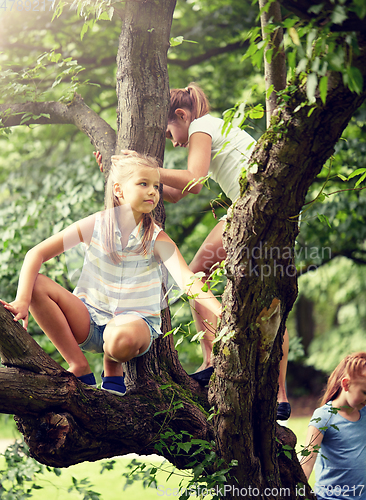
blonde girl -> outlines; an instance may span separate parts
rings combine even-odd
[[[305,449],[309,450],[310,454],[302,459],[302,466],[308,480],[315,464],[315,490],[318,500],[334,498],[341,499],[357,498],[366,500],[366,356],[366,352],[358,352],[347,356],[343,359],[329,377],[325,393],[321,402],[321,407],[315,411],[309,424]]]
[[[12,303],[1,302],[14,316],[14,321],[23,320],[23,327],[27,329],[29,311],[69,365],[68,370],[86,384],[96,386],[95,378],[83,352],[104,352],[104,372],[102,376],[102,389],[123,396],[126,391],[124,381],[122,363],[147,352],[153,340],[160,335],[161,287],[162,282],[161,265],[164,264],[180,288],[190,293],[198,294],[196,300],[215,316],[221,315],[221,305],[210,292],[201,292],[202,284],[197,279],[192,283],[192,273],[174,243],[154,221],[152,213],[159,200],[160,169],[155,159],[132,152],[112,157],[112,167],[106,184],[106,209],[77,222],[39,244],[27,253],[20,274],[16,299]],[[85,260],[76,289],[71,293],[39,272],[42,263],[81,243],[85,246]]]

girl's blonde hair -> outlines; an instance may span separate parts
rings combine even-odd
[[[188,110],[190,112],[192,121],[205,115],[210,112],[210,107],[208,99],[203,91],[196,83],[192,82],[185,89],[171,89],[170,94],[170,107],[168,117],[168,122],[173,122],[177,120],[177,116],[175,113],[176,109],[180,108]]]
[[[115,155],[111,157],[111,167],[108,176],[105,189],[105,203],[104,222],[102,225],[102,237],[105,250],[110,257],[113,263],[117,264],[121,262],[121,257],[117,252],[115,241],[115,231],[116,227],[115,208],[121,205],[119,200],[114,191],[114,184],[118,183],[122,185],[140,168],[148,167],[156,169],[160,174],[158,161],[155,158],[132,151],[127,151],[121,155]],[[142,225],[143,234],[141,243],[135,251],[146,255],[148,246],[153,237],[155,220],[151,213],[143,214]]]
[[[335,369],[330,376],[328,380],[324,395],[321,401],[321,406],[338,397],[342,389],[341,384],[342,379],[346,377],[351,380],[366,375],[366,352],[358,352],[349,355],[344,358]]]

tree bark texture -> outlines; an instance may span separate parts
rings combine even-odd
[[[154,355],[145,356],[136,364],[130,362],[137,377],[127,379],[128,394],[123,397],[114,396],[105,391],[92,388],[82,383],[73,375],[65,370],[44,352],[19,323],[15,323],[10,312],[0,305],[0,356],[4,368],[0,368],[0,413],[15,414],[19,430],[23,433],[32,456],[42,463],[57,467],[64,467],[87,460],[91,461],[134,452],[142,455],[156,453],[154,446],[159,439],[160,433],[170,429],[178,433],[185,430],[197,438],[211,441],[213,436],[212,424],[207,422],[207,389],[201,389],[198,383],[189,378],[179,364],[171,338],[155,341]],[[170,454],[166,447],[167,459],[179,467],[184,467],[189,459]],[[174,409],[178,402],[182,402],[182,408]],[[161,389],[162,384],[170,387]]]
[[[267,13],[264,9],[261,14],[261,18],[262,36],[263,40],[271,38],[265,50],[264,64],[265,84],[266,92],[273,85],[274,90],[270,95],[266,97],[266,118],[267,128],[269,127],[272,114],[277,105],[277,97],[276,92],[283,90],[286,86],[286,63],[283,45],[283,29],[279,28],[271,35],[265,31],[269,21],[280,23],[282,20],[280,3],[276,1],[271,3]],[[268,0],[259,0],[259,7],[262,10],[268,2]],[[273,50],[272,56],[270,61],[266,58],[269,50]]]
[[[170,99],[167,66],[167,55],[171,26],[176,0],[149,0],[142,2],[132,0],[126,1],[117,57],[117,94],[118,100],[117,117],[118,131],[117,135],[116,154],[122,149],[131,149],[149,154],[157,158],[163,159],[165,144],[165,135],[169,103]]]
[[[219,344],[216,350],[214,381],[210,386],[209,399],[215,408],[216,419],[215,424],[216,443],[226,462],[239,461],[234,473],[240,484],[261,489],[279,487],[283,479],[276,456],[275,433],[275,410],[273,403],[277,394],[278,370],[283,334],[287,317],[297,296],[297,283],[293,249],[298,230],[298,217],[310,185],[330,155],[352,115],[365,99],[366,91],[359,95],[351,92],[343,86],[340,75],[334,75],[333,86],[329,91],[326,106],[319,101],[310,117],[306,107],[294,114],[297,103],[305,99],[301,90],[291,100],[275,110],[275,125],[281,123],[281,130],[270,128],[259,141],[249,163],[257,168],[257,173],[248,173],[246,179],[242,179],[242,196],[231,207],[224,235],[224,246],[227,252],[226,269],[228,280],[223,297],[224,313],[221,327],[226,328],[230,338]],[[364,42],[358,65],[362,70],[366,81],[366,45]]]

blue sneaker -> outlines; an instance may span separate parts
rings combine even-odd
[[[95,377],[93,373],[90,373],[79,377],[77,377],[80,381],[92,387],[97,388],[97,385]]]
[[[124,381],[124,376],[120,376],[104,377],[104,371],[102,374],[102,380],[101,389],[105,390],[111,393],[116,395],[123,396],[126,394],[126,387]]]
[[[211,377],[213,373],[214,369],[213,367],[209,367],[205,369],[194,373],[189,375],[192,379],[196,380],[200,385],[207,386]]]
[[[287,402],[281,402],[280,404],[279,402],[277,409],[277,413],[276,420],[283,420],[281,421],[287,420],[289,419],[291,412],[291,407],[289,403]]]

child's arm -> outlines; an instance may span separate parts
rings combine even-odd
[[[155,245],[155,254],[157,258],[162,260],[169,272],[180,288],[190,295],[198,295],[193,298],[204,306],[218,317],[220,317],[222,312],[222,308],[220,303],[213,295],[211,291],[205,292],[202,291],[203,283],[197,278],[192,278],[193,274],[189,268],[180,252],[174,242],[169,238],[165,232],[161,231],[158,236]]]
[[[163,184],[179,190],[182,195],[183,188],[186,188],[187,184],[192,181],[198,181],[201,177],[205,177],[208,173],[211,160],[211,153],[212,139],[210,135],[202,132],[196,132],[191,135],[189,142],[188,167],[186,170],[167,169],[165,168],[160,170],[160,179]],[[188,193],[198,194],[202,188],[202,184],[198,183],[190,189],[187,187]]]
[[[310,476],[318,453],[318,451],[323,439],[323,435],[315,426],[309,425],[307,433],[305,448],[312,453],[307,456],[302,458],[301,462],[302,468],[308,480]],[[316,451],[313,451],[314,447],[316,447]]]
[[[187,190],[186,189],[183,193],[182,191],[172,187],[165,185],[163,187],[163,197],[164,201],[172,203],[177,203],[181,199],[191,193]]]
[[[14,321],[23,320],[23,325],[26,330],[28,323],[28,311],[32,296],[34,284],[43,263],[60,254],[66,250],[75,246],[81,241],[90,242],[92,231],[92,227],[94,227],[94,215],[73,224],[67,228],[40,243],[28,251],[25,257],[19,277],[17,293],[15,300],[11,303],[1,302],[14,316]]]

